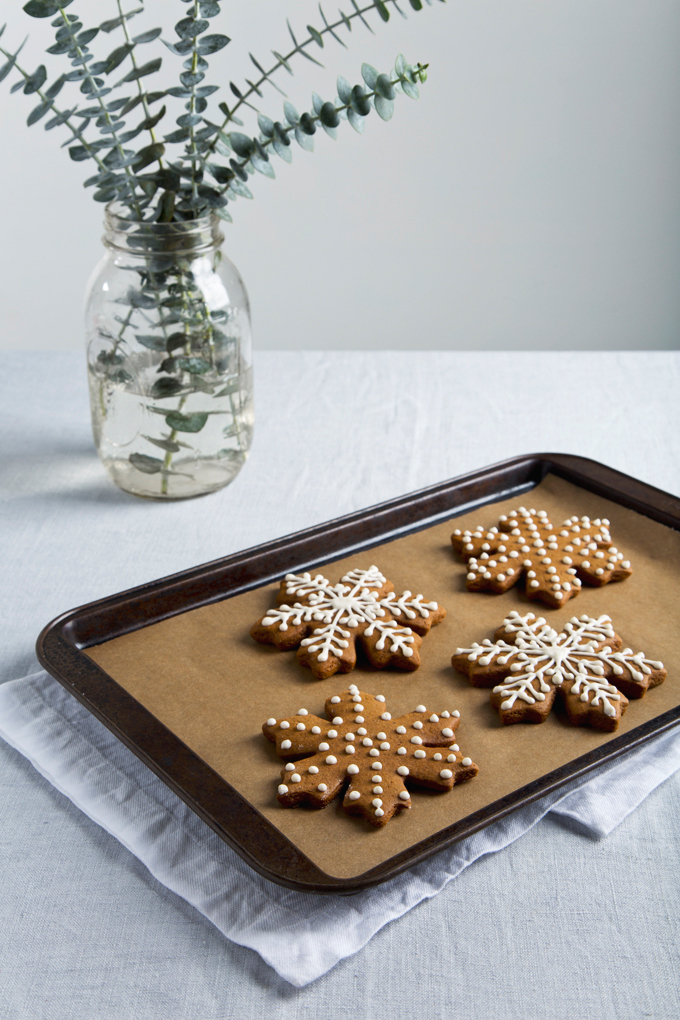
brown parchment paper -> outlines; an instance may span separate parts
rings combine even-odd
[[[680,533],[551,475],[536,488],[518,499],[501,502],[322,567],[322,573],[335,583],[347,569],[377,565],[400,594],[405,588],[445,605],[448,617],[423,640],[420,669],[412,673],[358,667],[351,674],[318,681],[296,661],[296,654],[257,644],[249,636],[250,627],[273,603],[278,586],[270,585],[170,619],[87,650],[91,658],[233,786],[326,873],[344,879],[358,875],[446,827],[680,703],[680,589],[678,583]],[[266,718],[291,715],[303,708],[322,717],[325,699],[353,683],[368,692],[385,694],[387,709],[396,717],[421,703],[434,712],[458,709],[462,717],[455,741],[479,766],[479,776],[445,794],[412,789],[412,807],[378,830],[344,813],[339,799],[324,810],[280,808],[275,796],[282,762],[260,731]],[[449,663],[455,649],[490,636],[512,609],[546,617],[557,630],[575,614],[609,615],[626,645],[664,662],[668,671],[667,681],[630,705],[615,735],[571,726],[555,711],[544,724],[503,726],[489,702],[489,691],[473,688]],[[449,540],[453,528],[496,524],[499,515],[520,505],[546,511],[555,525],[572,515],[610,518],[613,543],[632,561],[633,577],[597,590],[584,586],[581,594],[559,611],[528,601],[516,588],[501,596],[468,593],[465,588],[465,566],[453,553]]]

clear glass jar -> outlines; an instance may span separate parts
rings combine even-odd
[[[215,213],[184,223],[141,223],[128,219],[111,207],[106,207],[104,243],[107,251],[89,281],[86,297],[86,330],[89,388],[96,451],[114,482],[128,493],[158,499],[180,499],[212,492],[228,484],[241,469],[251,445],[253,425],[251,338],[248,297],[237,269],[219,250],[224,239]]]

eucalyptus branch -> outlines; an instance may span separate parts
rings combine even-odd
[[[142,85],[139,75],[139,67],[134,50],[139,41],[133,43],[127,25],[128,18],[123,11],[121,0],[116,0],[120,22],[126,41],[126,46],[129,50],[128,54],[134,69],[137,74],[136,81],[139,98],[145,115],[144,130],[148,130],[153,145],[157,141],[154,128],[165,115],[166,109],[164,105],[158,115],[152,116],[150,111],[146,92]],[[151,41],[159,36],[162,30],[155,29],[146,35],[145,41]],[[162,155],[159,155],[158,160],[159,169],[163,169]]]
[[[63,83],[63,79],[58,79],[59,88],[55,89],[54,85],[46,92],[40,87],[30,87],[30,93],[35,93],[41,100],[40,106],[35,108],[28,118],[29,126],[36,122],[49,111],[54,111],[55,117],[46,125],[46,129],[64,125],[71,131],[72,137],[63,144],[67,145],[75,140],[79,142],[104,173],[107,169],[96,151],[90,144],[81,131],[70,119],[77,110],[61,110],[55,105],[54,100]],[[28,85],[32,85],[35,80],[35,71],[32,76],[16,62],[16,54],[12,55],[0,45],[0,54],[7,58]],[[3,72],[7,67],[7,63],[0,71],[0,82],[4,76]]]
[[[387,4],[390,3],[404,16],[396,0],[373,0],[364,7],[360,8],[355,0],[351,0],[354,11],[348,14],[339,11],[340,18],[330,25],[319,2],[319,10],[325,26],[320,30],[308,24],[307,29],[309,36],[299,43],[287,18],[287,25],[294,47],[285,56],[272,49],[276,62],[267,72],[250,52],[249,57],[261,76],[254,82],[246,79],[249,89],[242,91],[231,81],[230,88],[238,101],[230,109],[226,103],[220,103],[220,109],[225,116],[219,128],[223,131],[230,122],[240,123],[235,116],[242,105],[250,105],[249,100],[255,94],[261,98],[263,94],[261,88],[267,82],[280,92],[283,92],[271,79],[273,75],[283,68],[292,76],[293,71],[290,65],[291,60],[299,54],[320,67],[324,66],[305,50],[313,44],[323,49],[325,36],[329,35],[346,48],[346,45],[335,30],[342,27],[351,33],[353,21],[358,18],[369,31],[373,32],[370,23],[366,20],[365,15],[376,9],[383,21],[388,21],[390,16]],[[415,12],[421,10],[423,6],[422,0],[409,0],[410,5]],[[208,148],[205,158],[207,160],[215,149],[216,139]],[[432,0],[425,0],[431,6]]]

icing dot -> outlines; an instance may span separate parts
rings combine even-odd
[[[313,765],[309,767],[308,772],[313,775],[318,774],[319,770],[317,766]]]
[[[287,763],[289,764],[286,764],[285,769],[287,771],[294,771],[295,769],[295,765],[291,763]]]
[[[385,741],[380,744],[380,749],[385,751],[390,749],[390,743]]]
[[[361,704],[358,704],[353,706],[353,711],[357,713],[364,711],[364,706]]]
[[[359,799],[361,795],[360,792],[355,790],[356,791],[351,791],[349,794],[349,800],[354,801]]]
[[[623,560],[621,564],[621,566],[625,569],[629,569],[630,567],[630,561],[628,560]]]
[[[422,729],[423,727],[423,723],[418,720],[413,723],[413,728],[418,729]]]
[[[375,783],[378,783],[382,781],[382,777],[378,774],[376,774],[371,777],[371,781]]]
[[[442,760],[442,757],[441,753],[435,753],[433,757],[435,758],[433,759],[439,761]]]
[[[267,725],[270,726],[274,726],[276,723],[276,719],[272,718],[271,718],[267,720]]]
[[[454,731],[449,728],[446,728],[441,730],[443,736],[447,738],[453,737],[454,733]]]
[[[344,739],[349,742],[351,742],[355,739],[355,735],[349,732],[345,734]]]
[[[599,567],[595,570],[595,574],[598,575],[602,575],[604,572],[603,568]]]
[[[375,698],[376,701],[383,702],[385,701],[385,696],[383,695],[376,695]]]
[[[573,561],[572,560],[569,556],[565,556],[562,560],[563,563],[567,565],[571,565]]]
[[[582,567],[585,568],[590,568],[590,563],[588,560],[584,560],[582,563]]]
[[[426,712],[426,707],[423,705],[418,705],[414,711],[422,713]]]
[[[444,718],[448,718],[450,717],[450,713],[448,711],[444,711],[441,713],[441,717]]]
[[[362,745],[366,747],[371,747],[373,743],[372,739],[368,737],[365,737],[362,741]]]
[[[399,755],[403,755],[407,754],[407,749],[403,747],[399,747],[401,748],[398,748],[397,753]]]
[[[434,714],[432,715],[431,715],[428,721],[430,722],[434,722],[435,723],[439,721],[439,717],[435,714]]]
[[[375,757],[379,756],[380,751],[376,748],[371,748],[370,752],[369,750],[369,755]]]
[[[497,575],[497,579],[502,582],[503,581],[505,580],[505,575],[501,573]]]
[[[336,725],[342,725],[344,721],[342,717],[337,716],[332,719],[333,724]]]
[[[347,768],[347,773],[351,775],[355,775],[359,773],[359,767],[355,764],[350,764]]]
[[[381,762],[374,762],[372,763],[371,764],[372,768],[376,770],[382,770],[383,767]]]
[[[280,724],[280,728],[282,729],[286,729],[290,727],[290,723],[289,722],[284,720]]]
[[[527,577],[530,578],[535,578],[536,576],[536,572],[532,570],[531,570],[527,572]]]
[[[373,799],[371,803],[373,807],[378,808],[382,807],[382,803],[383,803],[382,799],[381,799],[377,797]]]
[[[377,739],[380,740],[386,740],[387,738],[386,734],[382,731],[381,731],[376,734]]]
[[[453,717],[458,718],[460,717],[460,712],[457,710],[455,710],[451,713]]]
[[[422,744],[422,738],[419,736],[413,736],[410,741],[413,744]]]
[[[378,785],[377,785],[373,787],[372,792],[375,794],[382,794],[383,790],[382,786]]]
[[[453,774],[451,770],[447,769],[442,769],[439,774],[441,778],[447,780],[452,778]]]
[[[470,572],[469,574],[468,572],[467,579],[470,580],[475,580],[476,578],[476,574],[472,572]]]
[[[304,723],[299,723],[297,724],[296,725],[296,730],[299,731],[305,731],[306,727]]]
[[[400,766],[397,770],[397,773],[402,776],[406,776],[409,775],[409,771],[408,767],[404,766]]]
[[[426,757],[426,753],[424,750],[420,749],[414,752],[414,756],[419,759],[424,758]]]
[[[301,777],[298,773],[294,773],[290,776],[290,780],[294,783],[298,783],[301,781]]]
[[[321,742],[318,747],[318,751],[322,752],[323,751],[328,751],[330,745],[325,742]]]
[[[454,751],[459,751],[459,745],[455,744],[450,745],[449,750]]]
[[[317,786],[317,790],[321,792],[326,792],[328,788],[326,784],[322,783]]]
[[[400,799],[405,801],[410,799],[410,795],[408,791],[404,790],[399,793],[399,797]]]
[[[400,734],[405,734],[406,732],[406,728],[402,725],[401,725],[396,728],[396,732]]]
[[[290,740],[283,740],[280,745],[281,749],[286,750],[290,749],[292,745]]]
[[[375,811],[375,816],[380,817],[384,816],[384,810],[383,812],[382,808],[378,807]]]
[[[288,787],[284,784],[280,784],[278,787],[278,794],[280,795],[284,795],[289,792],[288,791]]]
[[[319,726],[314,726],[311,728],[311,732],[316,735],[320,734],[321,730]]]
[[[365,721],[363,716],[359,715],[358,715],[355,720],[357,722],[362,723]]]
[[[456,762],[456,757],[453,753],[446,758],[447,762],[452,763]]]
[[[305,716],[309,714],[307,709],[301,708],[298,712],[297,714],[301,716]]]
[[[361,727],[357,730],[357,732],[360,736],[364,736],[367,734],[367,730],[365,728]]]
[[[468,757],[464,757],[466,758],[463,758],[461,763],[462,765],[467,767],[471,765],[472,763],[472,759]]]
[[[386,712],[380,715],[381,720],[388,721],[392,718],[390,712]]]
[[[345,752],[348,754],[353,754],[355,753],[355,749],[353,745],[352,744],[348,744],[345,748]]]
[[[332,704],[337,704],[341,702],[341,698],[339,696],[335,696],[330,699],[330,700]]]
[[[326,764],[333,765],[337,764],[337,759],[334,755],[330,755],[326,757],[325,762]]]
[[[332,729],[328,731],[328,737],[332,739],[337,738],[337,731],[333,729]]]
[[[530,582],[530,586],[533,588],[539,587],[539,583],[537,580],[533,580],[531,581]]]

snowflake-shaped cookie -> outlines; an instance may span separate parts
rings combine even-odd
[[[425,602],[422,595],[413,596],[409,590],[397,597],[391,584],[374,565],[367,570],[356,569],[343,576],[340,583],[334,584],[320,574],[313,577],[308,573],[287,575],[281,583],[277,608],[271,609],[251,631],[251,636],[259,642],[273,644],[280,650],[290,650],[299,646],[298,657],[301,664],[309,667],[316,678],[324,679],[339,671],[346,674],[356,666],[356,642],[358,638],[374,668],[394,666],[413,671],[420,665],[419,650],[424,634],[446,616],[446,610],[435,602]]]
[[[395,719],[385,709],[385,697],[360,691],[355,684],[348,689],[326,701],[325,708],[328,720],[310,714],[302,708],[296,715],[281,719],[270,718],[263,726],[265,737],[276,743],[278,755],[285,757],[305,756],[303,760],[287,764],[281,772],[278,799],[283,807],[293,807],[305,801],[315,807],[325,807],[344,789],[343,806],[348,813],[360,815],[375,826],[383,826],[398,811],[412,807],[408,785],[415,784],[443,792],[477,774],[478,768],[469,757],[463,756],[453,736],[460,720],[459,711],[429,714],[422,704],[412,712]]]
[[[499,526],[487,530],[480,525],[473,531],[456,529],[451,537],[454,549],[468,562],[467,587],[470,591],[506,592],[526,574],[526,595],[531,600],[541,600],[553,608],[558,608],[577,595],[583,581],[597,587],[629,577],[632,573],[630,563],[612,543],[608,520],[571,517],[555,530],[545,511],[521,508],[499,518]]]
[[[594,619],[586,615],[572,618],[559,634],[542,618],[530,613],[523,617],[513,610],[495,634],[493,643],[487,639],[468,648],[458,648],[452,659],[453,667],[467,675],[474,686],[492,688],[491,703],[499,712],[504,724],[545,721],[560,690],[570,722],[576,725],[588,724],[600,730],[614,731],[630,700],[643,697],[647,690],[665,681],[666,672],[661,662],[648,660],[642,652],[635,653],[629,648],[622,648],[623,640],[615,633],[608,615]]]

